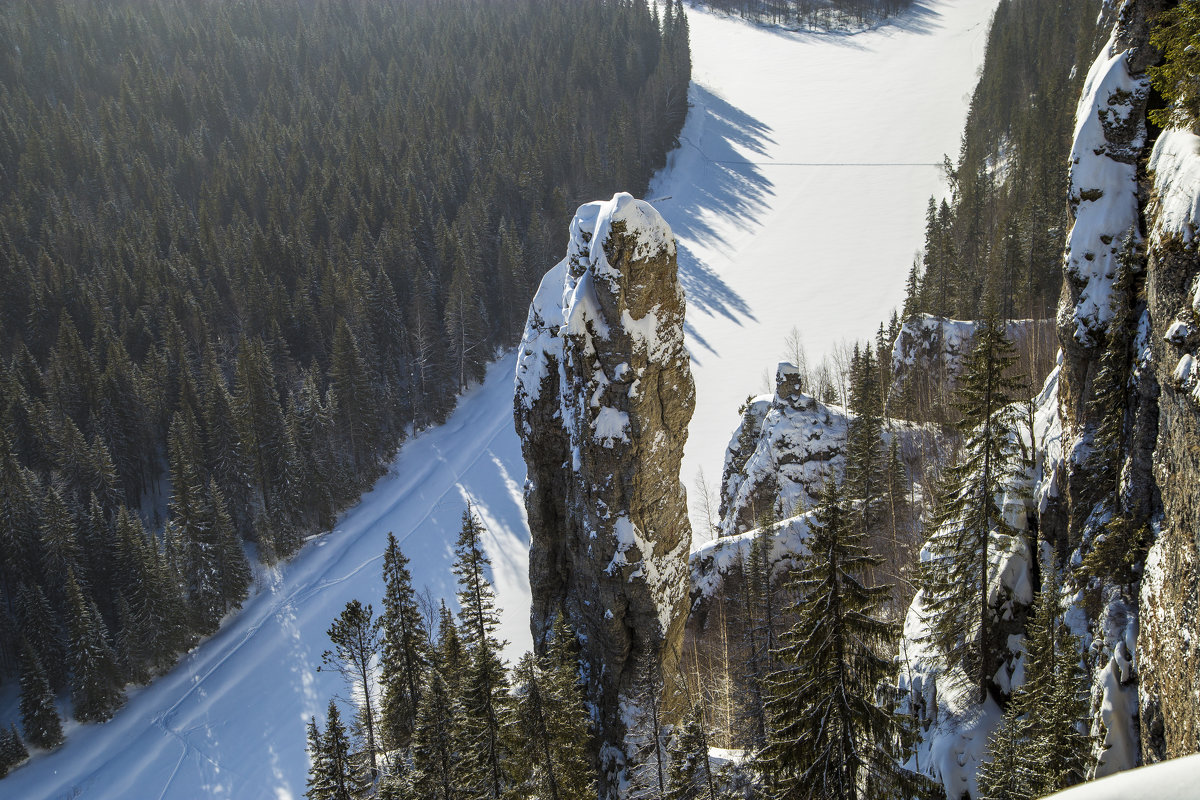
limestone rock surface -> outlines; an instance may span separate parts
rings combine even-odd
[[[622,192],[609,201],[584,204],[575,212],[567,256],[546,274],[532,304],[518,357],[514,416],[528,468],[525,498],[531,532],[530,574],[533,602],[531,617],[535,647],[542,646],[557,614],[564,614],[580,640],[589,693],[600,724],[601,797],[616,797],[622,773],[646,733],[645,704],[638,701],[638,684],[648,665],[673,677],[686,617],[691,531],[679,469],[696,395],[683,335],[684,295],[678,281],[675,242],[669,227],[651,205]],[[671,680],[665,681],[669,714]]]

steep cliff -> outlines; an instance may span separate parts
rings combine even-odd
[[[585,204],[575,213],[567,257],[546,274],[531,306],[519,356],[516,380],[515,419],[528,469],[525,497],[531,531],[530,576],[533,599],[532,622],[535,646],[541,646],[557,614],[564,614],[575,630],[581,646],[590,697],[599,723],[602,796],[614,796],[651,728],[639,685],[648,668],[667,677],[665,707],[671,709],[670,693],[687,611],[687,558],[692,537],[679,468],[695,397],[683,335],[684,297],[677,279],[675,244],[670,228],[649,204],[620,193],[610,201]]]

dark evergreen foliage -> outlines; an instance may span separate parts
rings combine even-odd
[[[1025,681],[1013,694],[1003,722],[991,742],[992,761],[984,766],[980,778],[980,788],[987,800],[1032,800],[1085,781],[1091,758],[1091,738],[1084,732],[1089,720],[1088,674],[1084,667],[1079,639],[1067,627],[1061,612],[1061,589],[1052,557],[1044,567],[1045,580],[1035,604],[1025,641]]]
[[[863,27],[902,13],[911,5],[912,0],[831,0],[824,2],[817,0],[706,0],[706,5],[750,20],[788,27],[810,28],[819,30]]]
[[[16,725],[11,725],[8,731],[0,734],[0,778],[4,777],[14,768],[26,760],[29,754],[16,729]]]
[[[999,319],[993,313],[979,328],[956,393],[956,408],[962,418],[958,426],[963,438],[960,454],[944,473],[928,545],[930,559],[922,564],[922,581],[931,622],[929,634],[948,664],[958,665],[977,686],[980,703],[988,693],[996,645],[991,634],[989,599],[989,549],[996,537],[1018,535],[1006,521],[999,504],[1005,490],[1015,487],[1015,478],[1024,466],[1017,426],[1019,412],[1012,402],[1028,395],[1021,381],[1009,374],[1016,358]]]
[[[793,578],[794,591],[799,598],[795,624],[784,634],[778,656],[781,665],[768,684],[769,739],[759,758],[770,797],[794,799],[899,798],[910,794],[917,778],[901,768],[897,759],[898,728],[890,712],[877,705],[877,692],[893,668],[885,654],[898,631],[882,619],[881,610],[890,592],[890,586],[865,586],[862,578],[880,560],[865,549],[865,537],[849,517],[836,485],[829,481],[823,491],[811,525],[810,552]]]
[[[389,532],[383,565],[385,592],[383,600],[384,610],[381,620],[382,652],[380,681],[382,689],[381,709],[382,719],[381,724],[384,741],[391,747],[400,747],[407,744],[415,728],[422,678],[428,661],[427,646],[429,635],[412,586],[407,559],[400,549],[394,535]]]
[[[479,377],[485,360],[516,338],[532,286],[565,246],[565,221],[576,204],[623,189],[641,193],[683,124],[690,67],[686,23],[678,8],[660,21],[645,2],[326,0],[300,4],[275,0],[215,4],[17,0],[0,6],[0,490],[0,680],[19,673],[19,635],[27,635],[56,690],[68,681],[58,639],[68,626],[67,569],[90,594],[130,679],[146,681],[243,600],[248,574],[240,548],[249,540],[264,560],[286,557],[373,481],[406,432],[443,419],[461,386]]]
[[[38,747],[49,749],[55,747],[63,741],[62,725],[55,703],[54,695],[42,665],[31,645],[25,640],[22,647],[23,667],[20,683],[21,690],[20,707],[22,727],[29,742]]]
[[[481,539],[486,530],[469,505],[463,513],[462,528],[455,550],[456,556],[453,569],[458,584],[459,626],[463,647],[464,668],[459,686],[462,709],[463,760],[462,773],[464,798],[488,798],[498,800],[506,790],[508,782],[504,766],[511,750],[504,734],[504,723],[511,705],[507,673],[501,655],[504,644],[494,636],[500,625],[493,589],[485,572],[491,567]]]

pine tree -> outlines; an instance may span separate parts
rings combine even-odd
[[[486,576],[490,562],[484,550],[481,537],[486,531],[468,504],[463,516],[462,528],[456,547],[453,571],[457,579],[460,626],[467,664],[460,688],[464,720],[465,745],[464,786],[468,798],[500,798],[505,791],[504,762],[507,755],[502,733],[502,723],[510,703],[506,673],[500,654],[504,645],[495,635],[501,624],[495,606],[494,591]]]
[[[383,563],[384,589],[382,624],[382,660],[380,681],[382,686],[381,725],[384,740],[393,748],[406,745],[414,730],[420,698],[420,685],[428,659],[426,651],[428,633],[412,587],[407,557],[403,554],[393,534],[389,532]]]
[[[20,709],[25,737],[33,744],[44,749],[51,749],[63,741],[62,724],[55,705],[55,699],[45,672],[35,652],[28,641],[22,641],[22,663]]]
[[[357,600],[349,601],[326,633],[335,649],[323,651],[322,659],[323,665],[332,665],[340,672],[350,688],[363,699],[361,718],[367,735],[366,747],[370,771],[369,778],[373,780],[378,774],[377,755],[375,686],[373,664],[380,652],[381,636],[381,621],[373,617],[371,605],[364,606]]]
[[[1038,796],[1035,788],[1039,777],[1026,756],[1027,723],[1020,715],[1019,703],[1010,702],[999,726],[989,742],[990,759],[981,766],[978,782],[982,800],[1031,800]]]
[[[116,657],[108,641],[103,622],[93,601],[84,598],[73,574],[68,572],[67,583],[70,634],[68,647],[71,669],[71,690],[75,719],[81,722],[104,721],[110,718],[114,710],[125,701],[123,683]]]
[[[962,417],[958,427],[964,438],[960,456],[945,472],[928,548],[933,557],[923,565],[922,577],[931,619],[931,638],[948,664],[961,665],[968,678],[976,683],[980,703],[988,694],[988,683],[995,668],[988,602],[988,551],[993,536],[1017,534],[1006,522],[998,504],[1006,488],[1012,487],[1021,468],[1017,423],[1019,414],[1012,402],[1024,394],[1020,381],[1008,374],[1017,359],[1000,320],[993,314],[981,324],[957,392],[956,407]]]
[[[1089,720],[1088,677],[1083,666],[1079,640],[1067,627],[1061,613],[1061,592],[1057,570],[1052,556],[1043,569],[1044,581],[1033,608],[1025,640],[1025,680],[1013,693],[1001,727],[991,742],[992,763],[981,775],[981,788],[986,797],[998,800],[1029,800],[1059,791],[1084,780],[1091,761],[1091,740],[1083,731]]]
[[[830,481],[823,490],[810,530],[810,551],[794,579],[793,589],[799,597],[795,624],[783,637],[779,658],[784,666],[770,678],[767,704],[771,721],[769,741],[761,756],[763,773],[769,777],[774,798],[864,798],[864,787],[871,787],[870,797],[898,797],[912,786],[915,777],[900,768],[894,752],[897,729],[891,714],[875,704],[876,691],[893,667],[881,654],[895,635],[894,626],[882,620],[880,610],[890,591],[890,586],[864,587],[861,577],[880,561],[865,550],[863,534],[848,519],[836,486]]]
[[[661,663],[655,654],[659,651],[658,642],[654,642],[633,665],[635,672],[632,697],[635,714],[626,733],[627,776],[628,784],[627,796],[632,800],[647,800],[662,798],[666,793],[669,762],[665,737],[667,733],[663,718],[664,680]]]
[[[872,355],[872,350],[868,347],[861,351],[856,350],[852,365],[850,408],[853,414],[847,432],[845,492],[847,497],[858,501],[858,523],[864,533],[870,534],[879,523],[883,514],[883,494],[887,479],[885,472],[886,464],[881,434],[882,410],[877,363]]]

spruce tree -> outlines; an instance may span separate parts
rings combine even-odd
[[[307,796],[310,800],[361,800],[367,796],[371,783],[361,762],[351,750],[351,742],[335,701],[331,699],[327,710],[326,727],[311,768]],[[310,722],[309,734],[311,748],[312,738],[318,734],[315,722]]]
[[[1039,779],[1036,770],[1027,759],[1027,721],[1022,717],[1018,703],[1010,701],[999,726],[989,741],[990,758],[981,765],[978,782],[982,800],[1031,800],[1037,796],[1035,788]]]
[[[962,416],[958,427],[964,437],[960,454],[944,474],[928,546],[932,558],[923,564],[922,578],[931,622],[931,638],[948,664],[961,666],[968,679],[975,683],[980,703],[987,696],[995,651],[988,605],[989,569],[988,552],[993,537],[999,534],[1017,535],[1005,520],[999,504],[1005,490],[1015,485],[1015,479],[1022,467],[1017,425],[1019,412],[1011,403],[1023,395],[1021,380],[1008,374],[1017,359],[1000,320],[993,313],[980,325],[957,392],[955,407]]]
[[[514,789],[519,796],[547,800],[585,800],[596,796],[596,774],[589,762],[587,748],[590,739],[583,687],[579,680],[579,665],[574,636],[560,614],[555,621],[545,655],[539,658],[526,653],[514,671],[517,684],[514,693],[517,756]]]
[[[70,633],[68,647],[71,669],[71,690],[75,719],[81,722],[105,721],[111,717],[114,710],[124,702],[123,682],[116,657],[107,639],[107,633],[94,602],[85,598],[72,573],[68,573],[67,582]]]
[[[783,665],[768,683],[769,740],[761,755],[762,771],[769,777],[772,797],[834,800],[864,798],[864,787],[871,787],[872,797],[894,797],[911,788],[915,777],[899,767],[895,752],[896,724],[890,713],[875,704],[876,692],[893,667],[883,654],[897,631],[882,619],[880,610],[890,591],[890,586],[865,587],[862,576],[880,560],[866,552],[863,533],[848,518],[836,485],[829,481],[823,491],[810,528],[810,550],[794,579],[793,590],[800,599],[796,608],[796,623],[783,635],[779,658]]]
[[[469,798],[500,798],[505,790],[504,764],[507,749],[502,734],[502,724],[510,704],[507,679],[501,654],[504,644],[494,636],[501,624],[495,604],[494,591],[486,575],[490,562],[483,548],[482,537],[485,529],[468,504],[463,516],[453,569],[458,585],[459,616],[466,666],[461,682],[461,696],[466,740],[464,774],[464,788]]]
[[[22,641],[22,670],[20,682],[20,709],[23,729],[29,742],[44,749],[51,749],[63,741],[62,725],[55,703],[55,699],[45,672],[35,652],[28,641]]]
[[[456,719],[456,700],[443,676],[443,661],[441,655],[435,654],[431,662],[420,697],[415,728],[412,739],[412,769],[410,783],[412,796],[437,800],[459,800],[468,796],[462,789],[460,777],[462,767],[459,728]]]
[[[428,633],[412,586],[407,557],[403,554],[393,534],[389,532],[383,562],[384,590],[382,618],[381,710],[383,739],[393,748],[406,745],[415,727],[422,677],[428,661],[427,652]]]
[[[856,350],[851,376],[850,409],[853,414],[847,431],[845,492],[847,497],[857,501],[858,523],[864,533],[871,533],[883,517],[884,493],[887,480],[886,464],[881,432],[882,412],[877,363],[872,355],[871,348],[867,347],[861,351]]]

